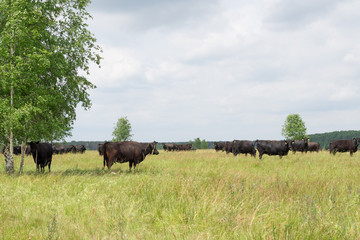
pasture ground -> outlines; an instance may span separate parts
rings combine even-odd
[[[94,151],[88,151],[84,154],[54,155],[51,173],[36,174],[33,159],[27,156],[23,175],[7,175],[3,166],[0,170],[0,239],[7,239],[360,239],[360,152],[351,157],[348,153],[342,153],[332,156],[327,151],[307,154],[291,153],[281,159],[276,156],[264,156],[262,160],[248,156],[234,156],[212,150],[199,150],[188,152],[160,152],[159,156],[149,156],[140,164],[135,172],[128,172],[128,164],[114,164],[112,171],[102,170],[102,158]],[[15,165],[18,170],[21,157],[16,157]]]

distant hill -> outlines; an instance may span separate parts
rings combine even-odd
[[[309,133],[310,141],[313,142],[319,142],[322,149],[323,148],[328,148],[331,140],[345,140],[355,138],[359,138],[360,136],[360,131],[354,130],[351,130],[347,131],[337,131],[324,133],[310,134]]]

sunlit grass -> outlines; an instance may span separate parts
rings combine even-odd
[[[132,172],[128,171],[128,164],[115,164],[110,172],[102,169],[102,158],[94,151],[89,151],[84,154],[54,155],[51,173],[36,174],[34,161],[28,156],[25,162],[24,174],[9,176],[3,170],[0,176],[0,238],[5,239],[197,239],[356,239],[360,237],[360,154],[356,153],[352,158],[346,153],[332,156],[327,152],[300,154],[290,154],[282,158],[264,155],[263,160],[241,155],[236,157],[212,150],[198,150],[189,152],[162,152],[156,156],[149,156]],[[21,158],[16,157],[17,169]]]

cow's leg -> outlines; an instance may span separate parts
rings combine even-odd
[[[264,154],[260,153],[259,154],[259,159],[261,160],[262,159],[262,155]]]
[[[36,171],[37,173],[41,170],[39,168],[39,164],[36,164]]]
[[[129,171],[131,171],[132,166],[133,162],[131,161],[129,161]]]
[[[353,151],[350,151],[350,156],[353,156]]]
[[[51,172],[50,167],[51,169],[51,163],[50,161],[48,165],[49,173]]]
[[[113,163],[112,159],[107,159],[106,163],[108,168],[108,170],[110,170]],[[104,160],[105,162],[105,159]]]

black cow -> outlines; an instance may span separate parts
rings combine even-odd
[[[16,155],[21,155],[21,146],[13,146],[13,154]],[[4,154],[5,148],[5,146],[2,150],[3,155]]]
[[[278,141],[268,140],[256,140],[255,142],[257,150],[259,151],[259,158],[262,159],[263,154],[272,155],[278,155],[281,157],[287,155],[289,151],[289,142],[285,140]]]
[[[331,155],[331,153],[335,155],[337,151],[338,152],[350,152],[351,157],[355,151],[356,153],[359,143],[359,139],[355,138],[351,139],[353,140],[332,140],[330,143],[330,147],[329,149]]]
[[[228,141],[224,143],[226,144],[225,145],[224,150],[225,150],[227,154],[231,152],[232,152],[232,142]]]
[[[103,150],[103,145],[105,144],[98,144],[98,148],[97,149],[99,153],[100,156],[103,156],[104,155]]]
[[[52,146],[53,150],[54,155],[55,154],[59,154],[70,153],[70,152],[74,153],[76,150],[74,145],[54,145]]]
[[[320,148],[320,144],[316,142],[309,142],[308,145],[308,151],[313,152],[319,152]]]
[[[178,145],[174,145],[174,149],[178,151],[187,151],[191,150],[192,146],[192,144],[176,144]]]
[[[136,165],[143,161],[148,154],[155,154],[155,155],[159,154],[156,148],[156,142],[150,143],[141,143],[133,141],[125,141],[123,142],[105,142],[103,146],[104,154],[104,168],[107,164],[108,169],[110,169],[112,165],[116,162],[122,163],[129,162],[129,168],[130,172],[133,164],[134,164],[134,170],[136,167]]]
[[[214,149],[217,151],[221,151],[219,150],[224,151],[225,149],[225,142],[214,142]]]
[[[163,143],[162,146],[163,144],[163,149],[166,151],[172,151],[176,150],[176,148],[175,144]]]
[[[247,155],[248,153],[252,155],[250,156],[256,157],[256,153],[255,146],[254,142],[246,140],[234,140],[232,143],[232,153],[233,153],[235,157],[236,155],[241,153]]]
[[[308,150],[308,138],[304,138],[301,140],[292,140],[290,144],[290,148],[294,154],[295,153],[297,152],[295,151],[299,151],[303,153],[304,152],[306,153]]]
[[[84,153],[86,151],[86,147],[83,145],[76,145],[74,146],[75,150],[74,153]]]
[[[52,145],[48,143],[30,142],[31,151],[34,161],[36,165],[36,169],[37,173],[39,170],[39,165],[41,168],[41,172],[43,172],[45,171],[44,167],[48,165],[49,171],[50,173],[51,164],[52,160],[53,150]]]

